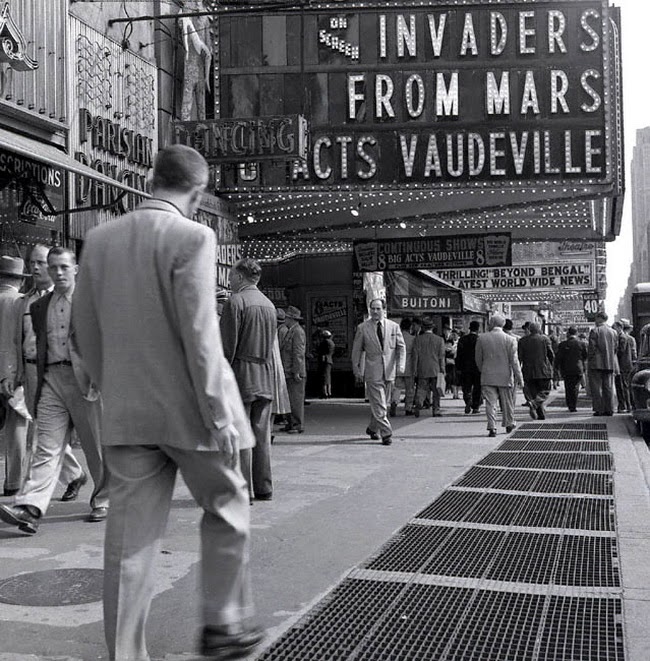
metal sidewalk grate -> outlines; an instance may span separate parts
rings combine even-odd
[[[570,452],[606,452],[610,449],[607,441],[574,441],[550,440],[546,441],[528,440],[508,440],[496,449],[500,451],[505,451]]]
[[[496,525],[512,525],[535,528],[565,528],[579,530],[613,531],[613,500],[609,498],[595,499],[555,496],[541,496],[455,491],[446,491],[429,506],[416,515],[416,519],[465,522]]]
[[[620,661],[624,659],[624,649],[622,625],[622,612],[621,601],[617,599],[600,599],[557,597],[551,597],[544,628],[541,633],[538,661],[566,661],[589,660]]]
[[[347,579],[259,657],[259,661],[433,661],[440,659],[459,661],[523,661],[537,659],[544,661],[624,661],[620,600],[615,598],[558,596],[461,588],[443,586],[364,581]],[[395,597],[393,601],[386,601],[387,594]]]
[[[506,468],[495,468],[476,466],[470,469],[467,473],[454,483],[454,486],[473,488],[495,489],[509,491],[559,493],[578,493],[594,495],[611,495],[613,491],[612,476],[601,473],[552,472],[524,470],[514,470]]]
[[[517,468],[560,470],[565,471],[581,470],[592,471],[612,471],[612,457],[608,454],[568,453],[531,453],[509,452],[493,452],[478,462],[478,466],[495,466]]]
[[[556,430],[545,428],[536,430],[528,430],[520,429],[516,431],[511,435],[510,439],[524,439],[555,440],[559,441],[566,440],[597,440],[606,441],[608,438],[607,431],[593,430]]]
[[[525,430],[547,429],[554,430],[572,430],[593,431],[598,430],[603,431],[607,431],[607,427],[606,423],[564,423],[542,422],[536,423],[525,423],[520,426],[520,429]]]

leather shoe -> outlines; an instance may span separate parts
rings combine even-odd
[[[492,438],[497,436],[497,433],[495,429],[490,429],[488,435],[488,436]]]
[[[464,411],[464,412],[466,415],[471,413],[471,409],[472,410],[470,405],[466,405]]]
[[[382,444],[388,446],[392,444],[392,436],[385,436],[387,437],[382,437]]]
[[[18,506],[0,505],[0,519],[10,525],[16,526],[23,532],[30,534],[36,533],[39,525],[39,516],[35,516],[28,510],[27,506]]]
[[[17,494],[19,491],[19,489],[12,489],[4,488],[3,491],[3,495],[7,497],[13,496]]]
[[[515,429],[515,425],[509,425],[507,426],[506,427],[506,433],[510,433],[511,432]]]
[[[203,630],[201,642],[201,654],[209,658],[213,661],[223,661],[248,657],[264,638],[265,632],[259,628],[241,629],[234,633],[230,633],[234,627],[216,627],[206,626]]]
[[[104,521],[107,517],[108,511],[108,507],[94,507],[89,515],[87,519],[88,522],[99,522]]]
[[[397,412],[397,404],[394,402],[393,401],[390,405],[389,414],[390,417],[395,417]]]
[[[65,502],[75,500],[78,496],[81,487],[87,483],[88,477],[86,473],[82,473],[80,477],[74,480],[69,483],[66,490],[60,499]]]
[[[527,404],[529,408],[529,414],[532,419],[535,420],[538,418],[537,410],[535,406],[530,402]]]
[[[372,440],[377,440],[379,439],[379,435],[368,427],[367,426],[366,433]]]
[[[271,501],[273,497],[273,495],[271,491],[270,493],[260,494],[256,494],[255,497],[256,500],[265,501]]]
[[[537,412],[537,418],[540,420],[545,420],[546,418],[544,409],[542,406],[538,406],[537,409],[536,414]]]
[[[300,434],[304,432],[304,431],[302,428],[294,427],[291,428],[286,430],[287,433],[292,434]]]

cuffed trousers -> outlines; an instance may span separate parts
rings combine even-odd
[[[485,400],[487,421],[487,426],[488,430],[497,430],[496,411],[498,402],[501,408],[502,427],[515,426],[513,398],[512,393],[512,388],[508,386],[500,386],[482,385],[482,393]]]
[[[473,410],[477,410],[480,408],[482,396],[481,377],[479,372],[475,373],[461,372],[461,384],[465,405],[469,407]]]
[[[402,393],[404,390],[404,401],[405,411],[411,411],[414,405],[415,391],[414,376],[397,376],[393,385],[391,395],[391,403],[399,405]]]
[[[38,406],[38,429],[37,446],[32,459],[29,476],[15,500],[15,505],[29,505],[38,508],[42,515],[46,512],[59,479],[66,484],[80,476],[82,472],[71,474],[64,470],[64,457],[69,438],[69,431],[71,423],[76,428],[94,484],[90,502],[92,507],[108,507],[108,490],[100,443],[100,403],[85,401],[70,366],[57,366],[47,370]]]
[[[418,377],[418,382],[415,399],[415,405],[417,409],[422,409],[425,400],[430,396],[432,412],[439,413],[441,409],[440,404],[441,398],[440,393],[437,388],[437,376],[431,377]]]
[[[200,527],[201,551],[201,569],[198,588],[202,598],[202,618],[205,625],[219,626],[237,623],[251,617],[254,612],[249,569],[250,508],[246,485],[239,468],[232,469],[224,465],[221,453],[184,450],[168,446],[127,445],[105,447],[105,453],[110,476],[111,500],[106,529],[104,564],[104,611],[105,635],[111,661],[149,661],[145,638],[146,623],[155,587],[155,561],[159,556],[170,509],[176,474],[179,469],[193,497],[203,511]]]
[[[577,405],[581,380],[583,376],[579,375],[564,375],[563,377],[565,389],[565,399],[567,407],[570,411],[577,409]]]
[[[16,490],[22,487],[28,471],[27,433],[28,427],[28,422],[4,401],[0,405],[5,408],[5,420],[3,429],[5,461],[5,471],[4,490]]]
[[[243,403],[247,414],[257,443],[253,449],[240,450],[241,467],[242,473],[247,483],[250,497],[257,495],[271,495],[273,490],[271,459],[272,400],[260,399]]]
[[[631,400],[630,384],[631,380],[631,372],[622,372],[615,376],[615,386],[618,403],[618,407],[617,408],[618,412],[630,411],[632,409]]]
[[[387,404],[390,398],[392,382],[380,381],[365,381],[366,391],[370,406],[370,421],[367,427],[372,431],[377,433],[383,438],[392,436],[393,430],[388,418],[388,413]]]
[[[289,396],[290,406],[291,411],[288,415],[289,421],[289,426],[295,428],[304,429],[304,411],[305,389],[306,379],[302,377],[299,381],[290,376],[286,376],[286,383]]]
[[[594,413],[605,414],[609,414],[613,413],[614,407],[614,376],[613,371],[609,371],[589,368],[589,380],[593,409]]]

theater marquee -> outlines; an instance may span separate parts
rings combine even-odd
[[[392,185],[555,180],[596,183],[611,179],[610,93],[609,8],[604,0],[553,0],[521,3],[480,2],[446,5],[403,2],[401,7],[350,3],[336,11],[332,3],[295,15],[262,17],[259,35],[248,34],[247,58],[235,41],[245,27],[228,18],[221,19],[222,116],[236,117],[254,106],[261,115],[273,113],[282,98],[284,113],[305,112],[311,125],[312,139],[308,161],[295,163],[288,183],[295,185]],[[268,174],[262,166],[258,184],[263,185]],[[289,65],[286,73],[273,63]]]

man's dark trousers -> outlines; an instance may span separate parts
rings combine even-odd
[[[566,404],[569,410],[572,411],[577,409],[577,404],[580,385],[582,376],[578,375],[564,375],[563,379],[565,386],[565,398]]]
[[[471,373],[463,372],[461,375],[461,382],[464,402],[467,407],[471,407],[472,410],[478,410],[480,407],[482,399],[481,378],[480,372]]]

